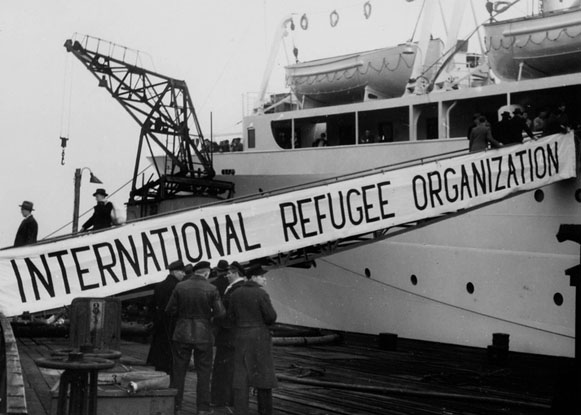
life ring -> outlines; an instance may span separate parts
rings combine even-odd
[[[494,12],[496,12],[498,14],[505,12],[512,4],[511,2],[505,1],[498,1],[494,3]]]
[[[336,27],[339,21],[339,15],[337,11],[335,10],[333,10],[330,14],[329,18],[331,27]]]
[[[363,6],[363,13],[365,18],[368,19],[371,15],[372,10],[372,6],[370,2],[368,0]]]
[[[303,30],[307,30],[309,25],[309,22],[306,14],[303,14],[301,17],[300,21],[300,25]]]

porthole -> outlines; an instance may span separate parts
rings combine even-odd
[[[474,292],[474,287],[473,283],[469,282],[468,282],[466,286],[466,289],[469,294],[473,294]]]
[[[369,278],[371,277],[371,270],[370,272],[369,268],[365,268],[364,272],[366,277]]]
[[[564,300],[562,294],[560,293],[555,293],[553,297],[554,302],[557,306],[561,306],[562,305]]]
[[[534,193],[534,199],[538,202],[542,202],[544,199],[544,194],[543,190],[539,189],[537,189]]]
[[[577,189],[575,193],[575,197],[576,201],[581,203],[581,189]]]
[[[411,283],[415,286],[416,284],[417,286],[418,281],[417,276],[413,274],[412,274],[410,278]]]

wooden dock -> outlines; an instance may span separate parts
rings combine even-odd
[[[401,414],[548,414],[557,385],[566,372],[572,368],[573,359],[512,353],[505,362],[491,361],[484,349],[399,339],[396,351],[379,350],[374,336],[345,335],[341,343],[309,346],[276,346],[274,351],[277,374],[281,376],[278,387],[274,392],[274,406],[276,414],[326,415]],[[34,363],[35,358],[49,355],[51,351],[68,347],[68,340],[63,338],[40,338],[20,337],[18,343],[26,390],[28,413],[35,415],[50,414],[50,389],[56,381],[54,374],[44,375]],[[124,362],[137,368],[146,358],[149,347],[146,343],[122,341]],[[195,414],[195,372],[189,372],[183,413]],[[257,410],[253,401],[250,408]]]

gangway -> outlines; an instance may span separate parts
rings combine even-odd
[[[178,258],[193,263],[204,260],[214,263],[222,258],[243,263],[258,261],[273,267],[308,267],[315,259],[376,242],[424,227],[562,180],[576,177],[577,156],[574,135],[570,133],[549,136],[522,144],[478,153],[449,153],[246,197],[149,217],[106,230],[47,241],[33,245],[0,251],[0,311],[9,316],[63,307],[80,295],[105,296],[126,292],[163,280],[168,263]]]
[[[210,143],[204,138],[186,82],[156,72],[146,67],[145,59],[147,55],[140,51],[87,35],[82,35],[79,40],[67,39],[64,45],[67,51],[76,57],[99,81],[99,86],[105,88],[118,103],[119,103],[141,127],[132,185],[128,207],[136,206],[142,209],[136,216],[144,216],[157,213],[155,207],[160,201],[180,196],[216,196],[231,197],[234,190],[233,183],[214,179],[215,175],[210,152]],[[145,145],[153,158],[153,145],[162,150],[165,155],[165,170],[161,172],[155,164],[157,177],[152,177],[140,186],[138,184],[141,159]]]

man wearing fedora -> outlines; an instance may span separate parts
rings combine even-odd
[[[276,321],[277,315],[271,303],[269,295],[262,287],[266,284],[265,271],[258,263],[249,267],[246,271],[247,281],[232,294],[229,301],[228,318],[233,322],[235,329],[234,376],[233,380],[234,396],[234,407],[236,415],[247,415],[249,410],[249,387],[257,388],[258,414],[263,415],[272,415],[272,388],[277,387],[272,354],[272,341],[269,327]]]
[[[221,318],[225,313],[224,307],[222,303],[217,288],[207,281],[210,271],[210,263],[203,261],[196,264],[193,268],[193,276],[177,284],[166,307],[166,313],[177,317],[176,326],[172,337],[174,358],[171,380],[171,387],[178,389],[176,397],[176,409],[180,409],[183,398],[185,379],[191,356],[193,350],[195,368],[197,376],[196,401],[199,415],[210,413],[210,385],[213,355],[213,336],[211,320],[215,318]]]
[[[165,310],[174,289],[178,282],[182,281],[185,275],[184,266],[182,260],[176,260],[168,265],[169,274],[164,281],[159,282],[155,285],[151,308],[153,315],[153,333],[151,347],[147,359],[147,363],[154,366],[157,371],[163,371],[171,375],[173,361],[171,351],[172,342],[171,341],[175,325],[175,319],[166,314]]]
[[[98,188],[93,195],[96,199],[97,203],[94,208],[93,214],[82,226],[81,231],[105,229],[110,227],[113,225],[115,212],[114,211],[113,204],[106,199],[108,195],[104,188]]]
[[[522,133],[525,132],[533,141],[535,138],[533,134],[526,122],[526,120],[521,109],[517,107],[513,112],[513,116],[510,121],[510,133],[507,141],[504,142],[507,144],[518,144],[523,142],[523,137]]]
[[[213,369],[211,390],[212,404],[216,407],[229,407],[233,406],[233,386],[232,388],[234,369],[234,354],[235,350],[234,329],[233,323],[226,316],[216,321],[217,328],[215,342],[216,349]],[[224,291],[223,303],[228,313],[230,299],[233,293],[245,283],[245,273],[244,269],[238,262],[234,261],[230,265],[226,275],[228,284]]]
[[[32,214],[33,209],[33,203],[29,201],[23,201],[21,205],[18,206],[21,208],[21,213],[24,218],[19,227],[16,235],[14,243],[14,247],[18,247],[27,245],[35,243],[37,241],[38,225],[35,219]]]
[[[220,259],[216,267],[211,270],[209,281],[217,288],[221,298],[222,300],[227,286],[230,284],[230,283],[227,277],[229,270],[229,265],[227,261],[223,259]]]

